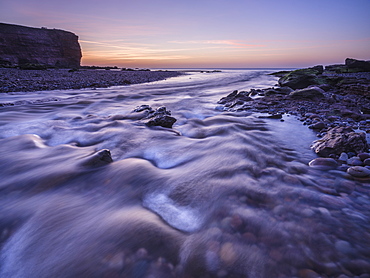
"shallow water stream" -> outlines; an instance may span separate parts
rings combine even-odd
[[[272,87],[277,79],[260,70],[227,70],[213,73],[196,72],[164,81],[106,89],[0,94],[0,101],[4,106],[0,108],[0,240],[1,252],[0,277],[253,277],[315,277],[319,274],[325,277],[353,277],[370,273],[370,185],[369,181],[353,180],[340,171],[320,171],[307,167],[308,162],[315,156],[308,147],[316,136],[292,117],[285,117],[285,121],[261,119],[252,114],[222,112],[217,106],[217,100],[235,90]],[[177,120],[172,129],[147,127],[142,113],[132,111],[144,103],[154,108],[165,106]],[[114,161],[109,163],[108,149]]]

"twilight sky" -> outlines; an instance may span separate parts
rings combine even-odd
[[[370,60],[370,0],[182,0],[37,0],[0,0],[0,22],[36,27],[56,28],[71,31],[78,35],[83,52],[82,65],[115,65],[121,67],[147,67],[151,68],[176,67],[304,67],[319,64],[328,64],[343,63],[346,57]]]

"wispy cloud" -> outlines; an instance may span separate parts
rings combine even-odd
[[[262,48],[266,46],[262,44],[252,44],[241,41],[233,40],[190,40],[188,41],[169,41],[169,43],[179,44],[190,45],[188,44],[203,45],[219,45],[220,47],[224,47],[226,46],[232,48]]]
[[[183,54],[181,49],[164,49],[157,45],[153,44],[136,43],[123,41],[122,40],[104,41],[99,42],[97,41],[90,41],[82,40],[81,43],[85,45],[83,55],[87,60],[91,57],[99,57],[107,61],[112,60],[118,61],[121,60],[167,60],[186,59],[190,57]],[[174,52],[179,52],[176,54],[169,54]]]

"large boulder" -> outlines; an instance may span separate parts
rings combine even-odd
[[[0,65],[7,66],[19,66],[23,68],[38,69],[45,67],[72,68],[79,68],[80,62],[82,56],[80,46],[78,42],[78,37],[74,34],[70,32],[62,30],[42,28],[34,28],[10,24],[0,23]]]
[[[302,89],[307,87],[311,85],[318,85],[325,84],[326,82],[325,78],[321,76],[324,70],[323,66],[315,66],[315,67],[303,69],[300,69],[292,71],[280,78],[278,82],[281,87],[287,86],[293,89]]]
[[[365,133],[359,132],[354,132],[353,128],[347,127],[336,127],[329,130],[325,136],[319,140],[317,140],[313,143],[312,148],[319,156],[326,157],[333,155],[339,156],[341,153],[346,152],[346,153],[351,152],[358,154],[358,153],[367,152],[369,148],[366,139]]]
[[[357,69],[367,72],[365,71],[370,71],[370,61],[358,60],[350,58],[348,58],[345,60],[345,64],[347,68],[352,69]]]
[[[308,99],[312,100],[315,99],[324,98],[324,90],[321,89],[321,88],[314,86],[312,87],[310,87],[294,91],[289,94],[290,97],[296,99]]]

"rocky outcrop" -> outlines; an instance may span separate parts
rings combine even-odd
[[[355,132],[352,128],[348,127],[336,127],[329,130],[325,136],[321,139],[314,142],[312,149],[320,156],[326,157],[332,154],[335,155],[339,155],[344,152],[352,152],[356,154],[368,151],[368,146],[365,133],[361,132]]]
[[[364,72],[370,71],[370,61],[366,61],[353,59],[351,58],[347,58],[345,61],[345,66],[350,69],[357,69],[360,71],[366,71]]]
[[[278,82],[281,87],[287,86],[293,89],[302,89],[307,87],[311,85],[316,85],[325,84],[326,80],[324,80],[320,78],[322,73],[323,73],[323,66],[319,65],[311,68],[304,69],[300,69],[293,71],[290,72],[281,77]]]
[[[70,68],[76,68],[80,66],[80,61],[82,56],[80,46],[78,42],[78,37],[74,34],[70,32],[56,29],[34,28],[10,24],[0,23],[0,65],[6,66],[42,65],[47,67]]]

